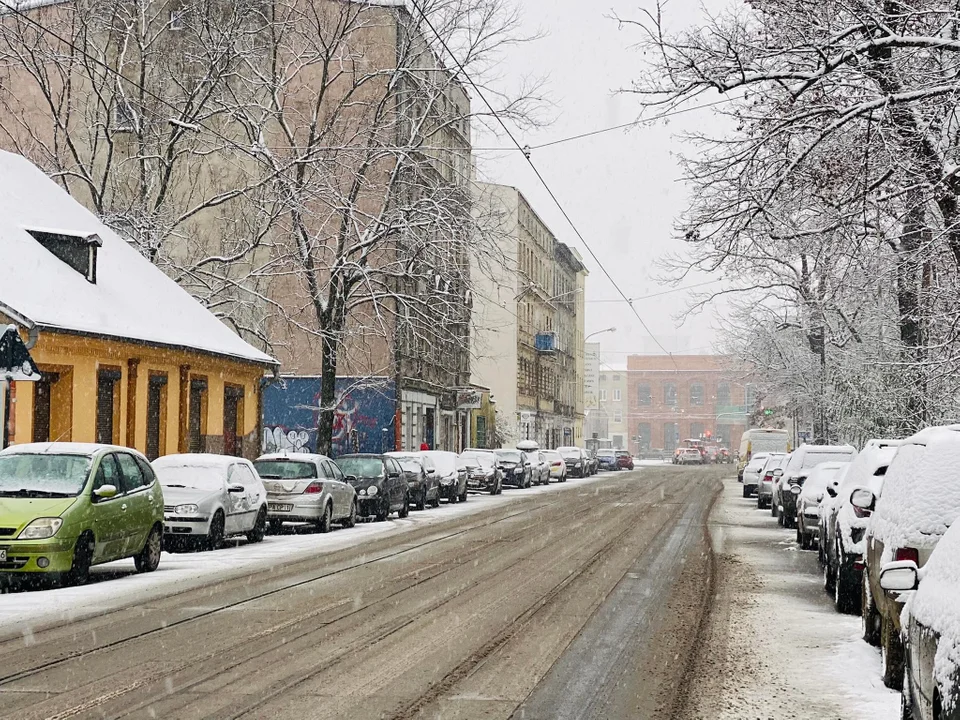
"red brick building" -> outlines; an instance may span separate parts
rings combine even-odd
[[[735,451],[739,446],[741,436],[747,426],[748,411],[755,401],[752,388],[742,380],[743,370],[736,368],[730,357],[714,355],[694,355],[654,356],[634,355],[627,358],[627,394],[630,435],[633,442],[631,449],[661,448],[672,452],[679,440],[709,436]]]

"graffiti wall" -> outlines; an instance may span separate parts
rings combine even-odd
[[[376,453],[394,449],[394,419],[396,404],[394,384],[392,380],[344,377],[337,379],[337,407],[335,411],[333,442],[333,457],[354,451]],[[316,448],[321,382],[318,377],[284,377],[266,388],[263,395],[263,452],[315,452]]]

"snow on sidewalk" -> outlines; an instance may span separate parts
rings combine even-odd
[[[879,652],[861,640],[859,618],[838,614],[823,589],[815,551],[801,551],[795,542],[795,531],[780,528],[767,510],[757,511],[755,499],[742,499],[742,486],[734,479],[727,481],[711,517],[711,533],[716,555],[716,593],[689,689],[686,712],[680,716],[687,719],[738,720],[745,718],[812,720],[896,720],[899,716],[899,695],[882,686]]]
[[[612,477],[611,472],[584,479],[573,479],[564,484],[553,483],[524,490],[507,489],[500,495],[470,494],[468,502],[449,505],[444,502],[439,508],[411,512],[407,519],[392,519],[385,522],[362,522],[352,529],[336,529],[327,534],[311,532],[267,536],[262,543],[254,544],[230,540],[219,550],[207,552],[163,553],[159,568],[153,573],[137,574],[131,558],[98,566],[91,569],[91,581],[86,586],[0,593],[0,637],[20,635],[27,637],[37,628],[101,614],[117,608],[144,603],[220,580],[224,580],[291,563],[305,558],[360,545],[374,538],[400,533],[470,515],[514,502],[523,497],[572,490]]]

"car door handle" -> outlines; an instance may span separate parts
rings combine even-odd
[[[127,505],[122,503],[121,508],[122,511],[126,511],[127,507]]]

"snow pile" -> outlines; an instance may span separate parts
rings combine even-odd
[[[919,623],[940,635],[933,670],[934,678],[944,693],[944,701],[948,710],[956,705],[958,699],[955,695],[953,685],[960,668],[960,572],[960,525],[957,525],[944,535],[923,570],[919,588],[907,602],[904,610],[903,621],[912,615]]]
[[[837,498],[831,498],[831,503],[839,503],[837,517],[844,548],[851,554],[864,554],[866,550],[863,540],[854,543],[853,536],[854,529],[861,530],[865,529],[869,519],[865,517],[861,518],[856,515],[850,503],[850,495],[855,488],[867,488],[879,498],[886,475],[876,475],[878,469],[888,467],[894,459],[899,448],[895,445],[870,445],[875,441],[870,441],[850,465],[838,488]]]
[[[870,533],[885,545],[885,552],[892,552],[894,548],[910,547],[921,549],[931,549],[960,514],[960,432],[947,431],[934,434],[928,445],[917,444],[912,437],[901,446],[886,475],[883,491],[870,520]]]

